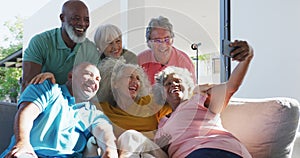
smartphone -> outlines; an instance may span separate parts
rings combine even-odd
[[[228,57],[233,58],[232,54],[231,56],[230,53],[231,52],[237,48],[235,47],[231,47],[228,45],[232,42],[226,39],[225,39],[221,41],[223,42],[223,50],[222,54]]]

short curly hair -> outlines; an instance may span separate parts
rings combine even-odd
[[[140,80],[140,88],[136,99],[142,98],[141,97],[149,95],[151,90],[151,85],[148,79],[148,77],[144,71],[143,68],[136,64],[133,64],[125,63],[125,60],[121,58],[122,59],[116,59],[108,57],[107,56],[99,66],[100,73],[101,77],[98,96],[99,102],[107,102],[111,105],[116,105],[116,100],[114,97],[113,92],[114,94],[114,90],[112,87],[113,84],[119,81],[120,77],[122,77],[124,68],[126,68],[130,67],[136,70],[139,76]]]
[[[156,74],[155,77],[155,82],[153,86],[152,92],[153,92],[154,99],[157,104],[162,105],[166,104],[166,95],[164,89],[164,83],[169,75],[174,74],[181,77],[181,79],[184,85],[186,85],[185,89],[188,90],[188,96],[189,98],[192,96],[195,85],[193,80],[192,75],[186,68],[184,68],[173,66],[169,66],[164,69]]]

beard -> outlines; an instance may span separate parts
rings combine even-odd
[[[85,33],[81,36],[77,36],[74,31],[72,26],[67,23],[66,22],[65,28],[68,35],[72,41],[76,43],[80,43],[84,42],[84,41],[86,37],[86,32],[83,32]]]

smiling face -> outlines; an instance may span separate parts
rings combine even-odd
[[[129,97],[133,100],[135,100],[139,92],[141,84],[140,77],[136,69],[132,67],[125,67],[123,70],[121,75],[120,75],[118,83],[116,83],[116,84],[119,89],[118,88],[119,93],[123,94],[124,97],[124,95],[128,97]]]
[[[168,60],[169,61],[171,54],[173,39],[170,31],[163,28],[153,28],[150,35],[150,39],[148,41],[148,45],[154,54],[154,56],[157,61],[158,62],[162,64],[167,64]]]
[[[76,100],[83,101],[87,101],[89,100],[96,95],[96,91],[97,92],[99,87],[99,83],[101,79],[99,71],[97,67],[93,65],[87,63],[83,63],[76,67],[74,71],[73,72],[72,79],[72,83],[73,95],[75,96]]]
[[[119,58],[121,56],[122,50],[122,39],[123,38],[119,37],[115,39],[111,39],[108,41],[112,41],[111,42],[107,44],[104,51],[104,55],[107,57]]]
[[[88,28],[90,23],[89,20],[89,16],[88,9],[84,3],[80,1],[69,1],[64,5],[63,10],[61,15],[62,27],[67,33],[69,37],[72,41],[76,43],[80,43],[84,41],[85,40],[86,32]]]
[[[180,103],[185,100],[188,99],[188,93],[186,89],[185,90],[185,85],[183,81],[182,80],[179,75],[172,73],[173,74],[169,74],[163,84],[166,96],[166,100],[171,106],[174,111]]]

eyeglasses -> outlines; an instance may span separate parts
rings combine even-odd
[[[152,39],[148,41],[155,43],[156,44],[161,44],[165,43],[169,45],[172,44],[173,40],[173,38],[167,37],[166,38],[158,39]]]

